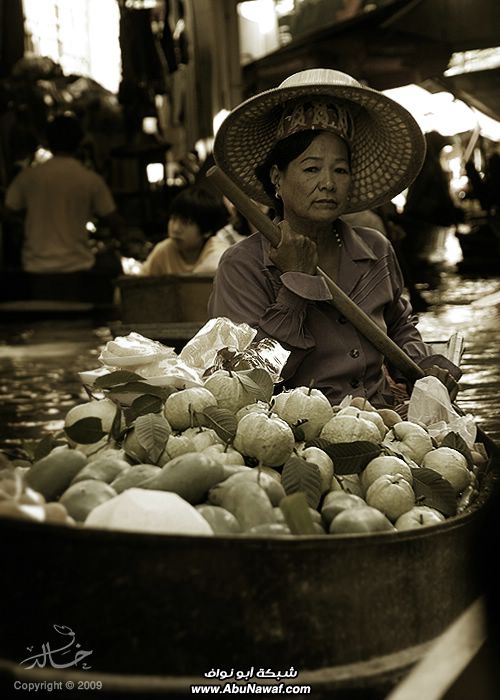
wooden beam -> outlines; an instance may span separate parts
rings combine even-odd
[[[389,694],[385,700],[440,700],[444,694],[472,661],[486,640],[486,624],[483,598],[478,598],[445,631],[435,642],[424,657],[412,670],[400,684]]]

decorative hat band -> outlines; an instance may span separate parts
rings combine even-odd
[[[319,129],[334,132],[351,145],[354,135],[354,123],[350,112],[344,107],[337,103],[327,102],[324,98],[320,99],[309,98],[299,102],[294,101],[286,104],[278,125],[276,138],[280,140],[300,131]]]

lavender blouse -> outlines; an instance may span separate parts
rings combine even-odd
[[[211,317],[227,317],[236,323],[245,322],[258,330],[257,339],[268,336],[277,340],[291,353],[283,372],[284,385],[288,388],[313,385],[323,391],[333,405],[348,394],[364,396],[374,403],[391,403],[392,396],[383,367],[385,357],[349,323],[329,302],[331,295],[322,277],[298,272],[280,273],[269,258],[269,242],[258,232],[227,250],[220,260],[208,309]],[[384,332],[418,364],[437,364],[451,370],[458,378],[460,371],[440,355],[433,356],[431,347],[422,341],[410,304],[402,294],[404,287],[403,277],[392,246],[386,237],[374,229],[352,226],[340,220],[340,232],[343,238],[337,284]],[[398,373],[389,368],[396,382],[404,380]]]

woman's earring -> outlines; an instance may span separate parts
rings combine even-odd
[[[281,198],[279,192],[279,186],[277,185],[275,185],[275,197],[276,199],[280,199]]]

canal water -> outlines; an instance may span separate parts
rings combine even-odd
[[[99,367],[98,357],[102,347],[112,336],[107,324],[83,318],[0,323],[0,448],[12,457],[22,457],[24,441],[34,441],[62,427],[65,414],[73,406],[87,399],[79,380],[78,372]],[[419,328],[424,338],[430,341],[445,340],[457,330],[465,335],[465,348],[461,364],[463,371],[457,402],[464,412],[472,414],[486,433],[496,441],[500,441],[500,305],[486,304],[488,296],[500,291],[500,276],[468,278],[457,274],[453,268],[437,271],[432,282],[420,284],[422,293],[430,305],[428,310],[419,313]]]

